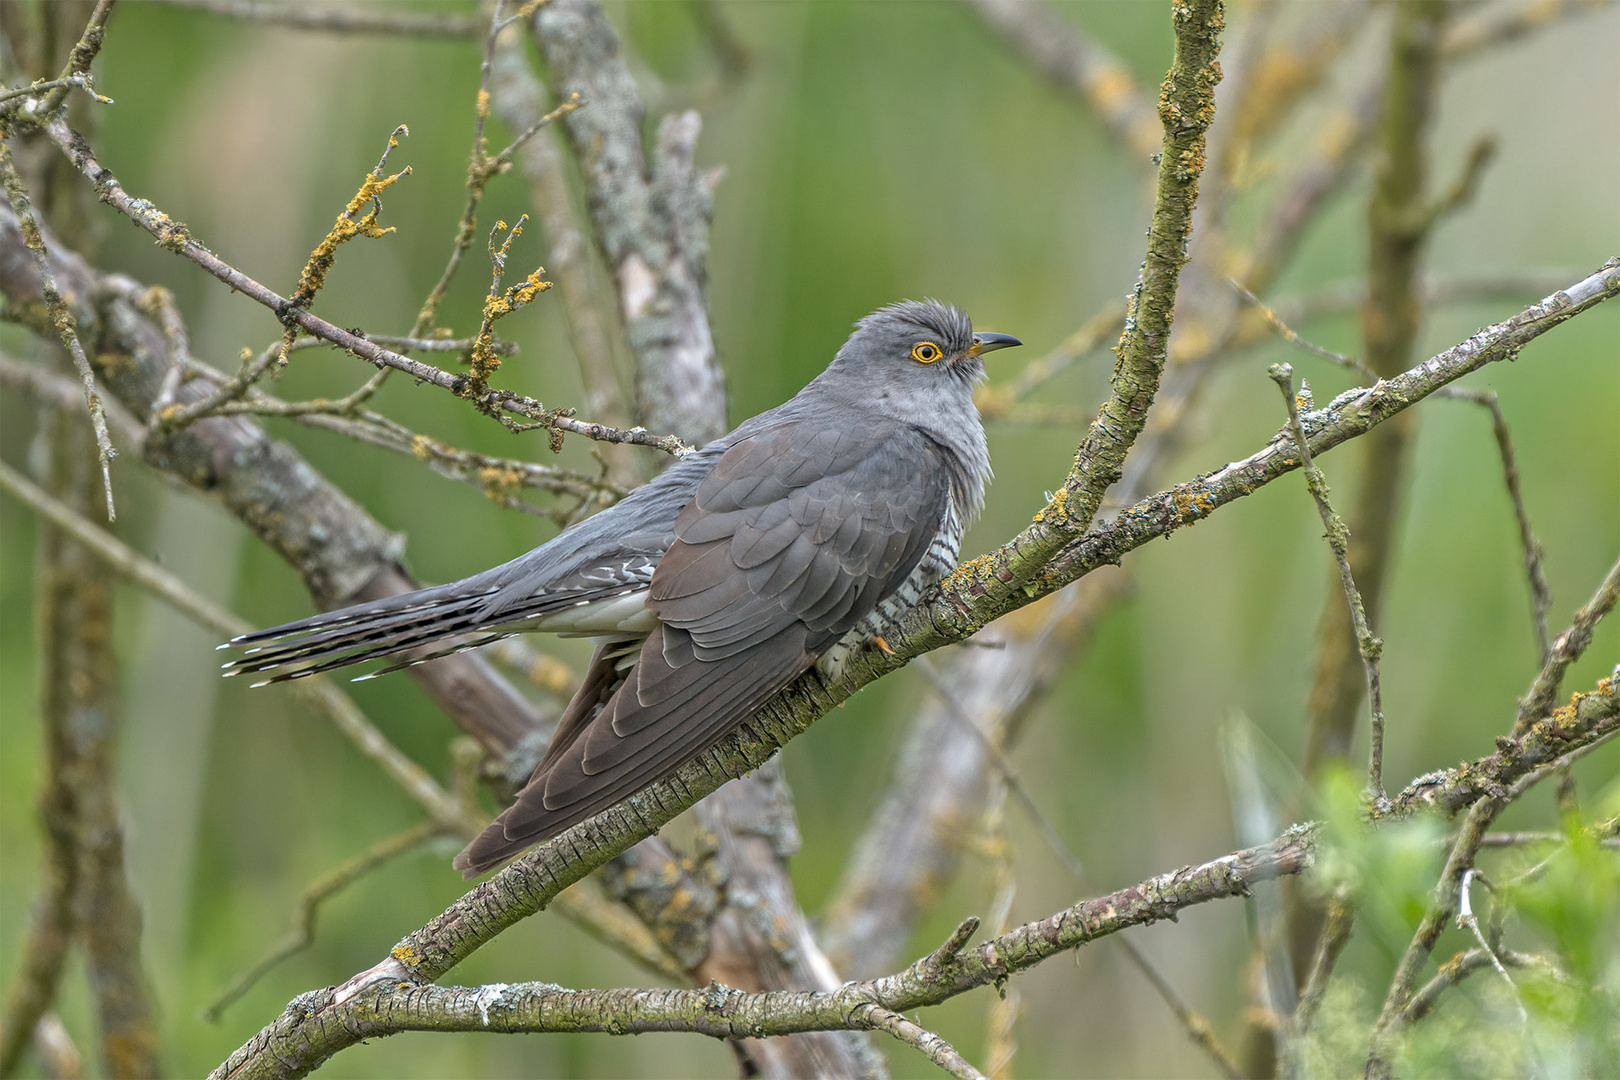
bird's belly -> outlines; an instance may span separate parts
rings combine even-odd
[[[647,588],[641,587],[604,600],[590,601],[543,616],[534,623],[533,628],[566,636],[584,636],[623,633],[647,634],[657,626],[656,616],[646,606]]]

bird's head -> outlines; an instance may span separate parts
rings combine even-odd
[[[932,397],[924,388],[940,388],[942,384],[969,388],[983,377],[983,354],[1022,343],[1010,335],[986,332],[975,333],[967,316],[956,307],[933,300],[905,301],[883,307],[858,322],[854,333],[839,352],[833,365],[853,374],[874,392],[904,388]]]

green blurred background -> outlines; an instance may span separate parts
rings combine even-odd
[[[676,106],[703,110],[699,163],[727,169],[715,199],[709,294],[735,421],[785,400],[822,367],[858,316],[900,297],[939,296],[1028,346],[992,359],[991,383],[1006,380],[1134,283],[1149,207],[1142,163],[1127,160],[1087,108],[1029,73],[967,9],[950,3],[720,3],[751,63],[730,81],[686,2],[608,3],[654,114]],[[273,971],[216,1026],[197,1020],[199,1009],[290,925],[298,891],[341,860],[418,819],[414,807],[334,732],[283,694],[219,682],[213,639],[136,590],[122,591],[118,620],[125,692],[122,778],[167,1056],[176,1074],[204,1073],[304,990],[342,981],[463,892],[446,848],[391,864],[323,908],[316,946]],[[118,103],[98,110],[93,144],[131,193],[154,201],[243,271],[284,292],[397,123],[412,130],[392,160],[415,171],[384,198],[392,236],[345,247],[316,310],[340,325],[403,333],[442,266],[460,208],[479,57],[475,43],[302,34],[126,0],[112,19],[97,85]],[[1303,483],[1292,477],[1130,557],[1137,584],[1030,725],[1013,761],[1099,889],[1221,854],[1236,844],[1221,757],[1221,728],[1240,714],[1295,762],[1330,559]],[[1537,665],[1517,538],[1485,412],[1458,401],[1424,404],[1382,634],[1390,784],[1491,751]],[[1610,4],[1470,60],[1446,78],[1434,140],[1435,176],[1447,183],[1476,134],[1495,131],[1502,149],[1474,202],[1438,230],[1429,263],[1436,273],[1568,269],[1571,283],[1620,251],[1617,10]],[[1620,552],[1620,308],[1608,304],[1465,382],[1499,392],[1517,442],[1528,508],[1546,550],[1556,630]],[[1027,1076],[1207,1075],[1213,1072],[1145,982],[1106,942],[1024,976],[1017,1073]],[[408,563],[423,581],[450,580],[516,555],[553,531],[393,454],[285,422],[269,425],[387,525],[409,536]],[[906,671],[863,692],[783,753],[805,840],[792,868],[806,911],[817,911],[888,777],[894,749],[927,684]],[[33,518],[0,499],[0,979],[11,980],[38,871],[39,735],[30,619]],[[722,1044],[691,1036],[405,1036],[348,1049],[323,1071],[329,1076],[730,1075],[734,1062]],[[217,507],[118,462],[119,535],[261,626],[309,613],[296,575]],[[198,356],[224,368],[279,335],[275,319],[97,205],[101,265],[174,290]],[[1270,342],[1224,367],[1167,482],[1253,453],[1280,425],[1267,364],[1289,359],[1325,400],[1352,382],[1331,366]],[[1231,1035],[1247,1002],[1245,908],[1224,902],[1135,934],[1185,997]],[[450,977],[458,983],[539,979],[574,986],[642,985],[648,977],[559,918],[540,916],[515,927]],[[1079,430],[996,423],[988,429],[998,477],[964,554],[982,553],[1021,528],[1066,470]],[[524,351],[501,369],[500,383],[560,406],[582,396],[556,292],[501,325]],[[393,380],[378,407],[416,429],[464,448],[549,460],[542,435],[513,436],[446,395]],[[1117,53],[1144,87],[1156,87],[1171,56],[1168,4],[1089,2],[1054,6]],[[1366,170],[1312,229],[1274,297],[1362,275]],[[408,752],[443,776],[452,729],[407,679],[390,677],[353,688],[360,704]],[[1018,922],[1073,903],[1076,888],[1028,821],[1010,809]],[[300,352],[275,392],[290,399],[346,393],[370,370],[337,353]],[[1271,149],[1285,176],[1337,93],[1376,59],[1372,14],[1366,41]],[[912,942],[922,952],[990,901],[987,864],[974,857]],[[1432,311],[1419,348],[1436,352],[1538,296]],[[980,1065],[989,991],[929,1011],[926,1021]],[[1110,356],[1088,357],[1042,395],[1090,415],[1104,391]],[[475,247],[440,321],[470,334],[487,278]],[[1585,690],[1620,657],[1620,625],[1608,621],[1565,685]],[[1381,997],[1393,945],[1361,934],[1347,969]],[[6,395],[0,454],[24,463],[34,424],[29,404]],[[1583,795],[1615,798],[1620,748],[1611,744],[1580,765]],[[496,179],[481,209],[482,228],[529,210],[520,178]],[[1298,328],[1329,348],[1360,350],[1352,317]],[[1357,488],[1356,454],[1339,451],[1321,461],[1343,505]],[[1505,818],[1506,826],[1548,828],[1552,794],[1540,790]],[[75,974],[62,1011],[88,1051],[88,1002]],[[895,1076],[930,1074],[920,1056],[887,1046]],[[1274,180],[1242,196],[1237,222],[1262,214]],[[514,246],[514,268],[544,261],[536,229]],[[591,468],[585,441],[569,439],[564,462]],[[0,328],[7,349],[27,350],[14,328]],[[556,646],[578,666],[579,643]]]

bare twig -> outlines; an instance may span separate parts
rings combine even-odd
[[[119,726],[112,631],[116,579],[73,534],[52,523],[41,529],[38,608],[40,714],[44,724],[46,779],[42,809],[47,832],[47,880],[58,875],[50,863],[65,856],[73,860],[73,937],[82,949],[89,990],[96,1010],[99,1052],[110,1076],[161,1075],[154,1011],[141,955],[141,918],[126,869],[124,817],[117,792],[115,745]],[[82,514],[98,499],[93,460],[83,453],[85,426],[76,411],[46,413],[40,445],[43,482],[60,504]]]
[[[1459,890],[1459,910],[1457,916],[1458,927],[1469,930],[1489,958],[1492,967],[1507,985],[1515,1005],[1517,1017],[1527,1038],[1529,1037],[1529,1017],[1526,1011],[1518,988],[1481,930],[1472,908],[1471,886],[1476,880],[1488,884],[1478,870],[1471,867],[1465,872]]]
[[[1507,804],[1503,797],[1486,795],[1473,804],[1453,845],[1420,925],[1398,964],[1372,1035],[1366,1067],[1366,1080],[1387,1080],[1391,1072],[1391,1061],[1400,1034],[1408,1024],[1406,1010],[1412,999],[1417,978],[1440,935],[1457,911],[1464,877],[1472,868],[1480,840],[1488,826]]]
[[[462,16],[403,13],[380,14],[358,5],[317,7],[311,4],[252,0],[159,0],[168,5],[296,29],[342,33],[376,33],[414,36],[451,41],[475,37],[484,27],[479,19]]]
[[[1455,986],[1473,972],[1493,967],[1498,958],[1488,950],[1472,949],[1457,954],[1440,966],[1439,972],[1417,992],[1412,997],[1403,1015],[1404,1022],[1409,1026],[1421,1021],[1433,1011],[1444,991]],[[1502,949],[1499,958],[1500,963],[1506,966],[1527,970],[1556,981],[1564,981],[1568,978],[1551,962],[1542,957]]]
[[[60,340],[70,356],[80,378],[98,451],[108,521],[116,518],[110,475],[110,460],[117,455],[108,431],[103,403],[96,388],[94,374],[78,336],[73,315],[58,289],[42,234],[32,212],[31,200],[15,167],[9,146],[0,139],[0,177],[24,240],[36,263],[41,291]],[[96,10],[103,19],[111,0],[103,0]]]
[[[1425,191],[1428,166],[1427,135],[1441,68],[1437,47],[1448,9],[1440,0],[1416,0],[1396,6],[1389,38],[1387,88],[1383,93],[1373,193],[1367,212],[1369,236],[1368,293],[1362,316],[1365,364],[1385,379],[1411,365],[1421,315],[1420,270],[1434,221]],[[1369,619],[1377,622],[1390,569],[1398,500],[1415,421],[1411,415],[1383,429],[1363,444],[1367,478],[1346,516],[1355,542],[1349,556]],[[1345,619],[1335,600],[1322,613],[1320,645],[1309,703],[1311,722],[1304,764],[1306,775],[1314,777],[1329,762],[1348,758],[1367,675],[1354,620]]]
[[[61,87],[82,89],[99,103],[106,104],[114,104],[113,99],[100,94],[94,88],[94,83],[88,73],[71,75],[56,79],[36,81],[30,85],[0,92],[0,103],[26,97],[33,97],[45,91]]]
[[[609,425],[627,426],[629,418],[614,358],[613,337],[617,332],[612,300],[602,292],[591,256],[594,248],[581,223],[566,177],[558,133],[554,131],[525,141],[515,149],[515,160],[526,182],[549,247],[545,261],[560,290],[590,413]],[[492,107],[511,131],[528,131],[545,118],[547,93],[532,70],[521,33],[515,27],[502,32],[497,39],[491,79]],[[638,464],[622,453],[608,454],[610,478],[628,485],[640,479]]]
[[[1548,640],[1547,613],[1553,602],[1543,566],[1544,550],[1534,534],[1522,496],[1519,473],[1509,428],[1495,392],[1459,387],[1448,387],[1444,396],[1473,402],[1488,409],[1492,416],[1493,430],[1502,464],[1504,481],[1512,503],[1519,531],[1530,598],[1534,633],[1539,647],[1540,662],[1545,666],[1551,658],[1551,648]]]
[[[309,946],[314,941],[315,921],[321,904],[385,863],[407,854],[443,833],[444,825],[431,819],[383,839],[307,886],[299,898],[296,924],[262,959],[230,982],[200,1014],[206,1022],[217,1023],[223,1013],[275,966]]]
[[[1561,833],[1544,834],[1560,844],[1551,854],[1514,876],[1502,882],[1499,887],[1501,891],[1508,892],[1538,880],[1555,861],[1570,850],[1569,836]],[[1620,840],[1615,839],[1620,832],[1620,816],[1616,816],[1605,821],[1596,823],[1580,831],[1598,845],[1607,849],[1620,850]],[[1504,833],[1500,834],[1487,834],[1481,846],[1510,846],[1502,843],[1491,843],[1499,837],[1516,840],[1523,834]],[[1539,842],[1540,834],[1530,834],[1532,843]],[[1567,765],[1561,765],[1560,769],[1567,770]]]
[[[1125,303],[1114,303],[1097,313],[1045,355],[1027,364],[1010,384],[983,387],[975,395],[975,403],[985,419],[996,419],[1008,412],[1013,406],[1082,357],[1099,348],[1110,339],[1116,339],[1123,328],[1126,311]]]
[[[1068,869],[1078,888],[1088,889],[1082,865],[1023,784],[997,742],[961,707],[944,677],[926,657],[920,657],[913,663],[926,675],[948,715],[982,742],[987,758],[997,769],[1007,792],[1013,794],[1060,862]],[[1121,935],[1116,940],[1133,964],[1146,978],[1180,1022],[1193,1043],[1206,1053],[1221,1072],[1234,1080],[1243,1074],[1235,1058],[1220,1041],[1209,1021],[1195,1009],[1191,1008],[1147,956],[1129,937]]]
[[[474,137],[467,167],[467,198],[461,217],[458,221],[450,255],[440,276],[419,311],[412,336],[423,336],[434,326],[437,313],[461,262],[476,236],[477,209],[490,180],[507,168],[512,154],[544,128],[581,105],[577,96],[532,121],[507,148],[493,158],[488,157],[485,128],[490,112],[490,85],[497,46],[509,24],[525,14],[526,7],[520,6],[515,14],[502,18],[503,3],[492,5],[490,26],[484,36],[479,86],[474,106]]]
[[[105,25],[117,0],[98,0],[81,36],[71,50],[66,64],[59,78],[60,85],[52,89],[38,107],[38,115],[48,116],[60,108],[70,88],[69,80],[74,76],[87,76],[91,66],[105,41]]]
[[[1300,1045],[1314,1022],[1335,965],[1349,939],[1356,911],[1346,891],[1340,891],[1329,900],[1323,930],[1317,941],[1317,950],[1312,960],[1308,976],[1301,990],[1291,1025],[1291,1052],[1293,1057],[1279,1073],[1284,1076],[1298,1076],[1302,1065],[1299,1059]]]
[[[1384,730],[1379,663],[1383,643],[1372,633],[1360,593],[1356,586],[1347,555],[1349,534],[1342,520],[1331,507],[1325,478],[1314,462],[1308,441],[1299,422],[1298,406],[1293,388],[1291,366],[1279,363],[1269,368],[1271,377],[1283,394],[1288,414],[1288,427],[1299,453],[1308,488],[1316,503],[1337,568],[1339,581],[1347,603],[1366,678],[1371,718],[1367,785],[1373,799],[1381,804],[1385,799],[1382,774]]]
[[[53,371],[46,364],[19,360],[0,352],[0,386],[13,387],[52,407],[60,409],[84,407],[82,385],[73,377]],[[146,431],[114,398],[103,401],[110,432],[133,454],[138,454]]]
[[[80,870],[72,818],[74,797],[60,763],[67,754],[59,739],[47,737],[45,748],[44,788],[38,801],[44,832],[42,884],[32,912],[20,962],[0,1015],[0,1076],[13,1077],[37,1029],[56,998],[67,955],[77,924],[73,901],[79,885]]]
[[[1616,562],[1589,601],[1576,612],[1570,626],[1554,640],[1542,668],[1525,697],[1521,700],[1513,732],[1515,736],[1521,735],[1550,711],[1561,687],[1564,674],[1570,664],[1582,655],[1590,642],[1597,623],[1614,608],[1620,597],[1620,561]]]
[[[1354,372],[1371,382],[1376,382],[1377,374],[1358,359],[1326,349],[1309,341],[1292,329],[1277,311],[1263,301],[1238,281],[1231,279],[1231,284],[1240,297],[1257,310],[1267,325],[1287,342],[1306,352],[1329,361]]]
[[[987,1078],[969,1063],[944,1039],[898,1013],[874,1004],[858,1006],[849,1017],[851,1025],[868,1030],[881,1030],[916,1049],[947,1074],[962,1080],[987,1080]]]

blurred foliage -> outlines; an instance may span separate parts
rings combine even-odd
[[[706,117],[699,162],[727,169],[716,196],[709,292],[735,420],[782,401],[822,368],[855,318],[898,297],[936,295],[1028,345],[994,357],[991,382],[1006,379],[1132,285],[1147,221],[1144,163],[1126,160],[1087,109],[1031,73],[965,7],[944,3],[719,3],[713,9],[748,59],[733,73],[692,3],[611,3],[653,115],[690,105]],[[463,890],[444,849],[394,862],[323,908],[315,946],[274,971],[213,1027],[196,1013],[289,926],[299,890],[337,862],[416,820],[414,808],[327,726],[280,693],[219,684],[212,640],[142,595],[124,590],[118,630],[125,666],[124,788],[168,1059],[179,1074],[202,1074],[301,992],[360,970]],[[97,82],[118,104],[95,111],[90,138],[129,191],[152,200],[246,272],[284,292],[397,123],[412,130],[392,160],[415,171],[385,198],[386,239],[345,248],[316,309],[341,325],[401,333],[442,268],[461,205],[479,54],[471,41],[327,37],[128,1],[115,10]],[[1221,853],[1236,844],[1219,762],[1221,718],[1236,709],[1296,761],[1319,611],[1339,598],[1304,484],[1291,477],[1128,560],[1137,584],[1029,725],[1014,764],[1100,890]],[[1515,527],[1485,413],[1459,401],[1424,404],[1393,582],[1382,621],[1389,782],[1489,752],[1537,667]],[[1479,131],[1495,130],[1503,147],[1475,202],[1439,229],[1429,261],[1436,275],[1556,268],[1574,281],[1617,252],[1615,7],[1552,26],[1458,65],[1444,83],[1433,155],[1436,184],[1448,181]],[[1548,1076],[1614,1073],[1615,853],[1575,842],[1534,882],[1511,891],[1510,937],[1556,958],[1580,985],[1519,979],[1533,1034],[1525,1040],[1499,977],[1478,972],[1418,1028],[1403,1074],[1501,1075],[1531,1061]],[[1620,314],[1611,303],[1467,381],[1502,395],[1562,626],[1620,551]],[[1105,943],[1024,977],[1015,1071],[1030,1076],[1208,1075],[1210,1068],[1143,980]],[[1355,884],[1365,905],[1314,1043],[1324,1075],[1358,1071],[1368,1026],[1434,879],[1435,825],[1362,830],[1349,779],[1323,795],[1333,834],[1326,874]],[[551,535],[548,527],[388,453],[284,421],[269,426],[408,541],[411,568],[425,580],[450,580],[510,557]],[[823,902],[889,774],[893,748],[927,684],[905,672],[866,691],[784,752],[806,842],[793,870],[807,911]],[[40,758],[29,619],[34,520],[0,499],[0,986],[13,978],[40,854],[33,812]],[[261,625],[306,615],[310,604],[294,574],[214,506],[166,486],[126,457],[115,464],[121,536]],[[693,1038],[401,1036],[345,1051],[327,1075],[721,1075],[734,1069],[724,1046]],[[97,206],[98,264],[174,290],[198,355],[224,368],[280,335],[276,321]],[[1230,362],[1210,388],[1165,483],[1252,453],[1283,421],[1265,366],[1289,358],[1323,401],[1352,383],[1348,374],[1269,341]],[[1244,910],[1217,903],[1136,935],[1184,996],[1230,1034],[1248,1003]],[[645,985],[647,976],[556,917],[518,925],[452,975],[457,982],[539,979],[580,986]],[[983,551],[1019,529],[1066,470],[1078,431],[1000,423],[989,430],[998,477],[964,554]],[[559,297],[554,291],[501,325],[524,351],[501,368],[503,384],[561,406],[581,399]],[[1233,225],[1259,220],[1337,98],[1375,63],[1382,16],[1372,12],[1359,45],[1257,163]],[[377,404],[402,422],[461,447],[549,460],[543,435],[514,436],[447,396],[394,379]],[[1167,5],[1119,1],[1053,6],[1113,50],[1151,93],[1171,54]],[[1366,170],[1312,227],[1275,297],[1362,274]],[[405,679],[356,686],[357,700],[401,747],[442,776],[452,729]],[[1031,824],[1009,814],[1018,921],[1073,902],[1074,885]],[[346,394],[370,373],[342,354],[300,353],[273,391],[292,398]],[[990,903],[985,862],[972,858],[912,942],[922,952]],[[1436,352],[1539,297],[1527,295],[1434,310],[1419,348]],[[927,1022],[977,1062],[992,998],[979,992],[929,1012]],[[1092,414],[1111,363],[1100,351],[1045,388],[1040,397]],[[485,276],[470,259],[440,318],[462,334],[475,328]],[[0,398],[0,455],[25,462],[34,425],[28,402]],[[1607,621],[1566,686],[1586,689],[1620,657],[1620,620]],[[1601,786],[1613,814],[1620,747],[1610,744],[1575,767],[1584,802]],[[529,209],[515,173],[491,185],[481,227]],[[1550,828],[1552,792],[1539,790],[1503,816],[1502,828]],[[1357,351],[1355,320],[1339,316],[1296,328],[1329,348]],[[61,1013],[81,1039],[93,1029],[81,979],[70,978]],[[1321,459],[1342,506],[1358,484],[1356,453]],[[544,261],[534,228],[513,248],[514,269]],[[909,1050],[888,1048],[896,1076],[931,1074]],[[1287,5],[1278,33],[1294,30],[1318,5]],[[590,468],[590,446],[570,438],[563,462]],[[1435,954],[1442,960],[1472,940],[1449,929]],[[0,345],[18,355],[33,347],[3,326]],[[562,642],[557,652],[579,666],[584,646]]]

